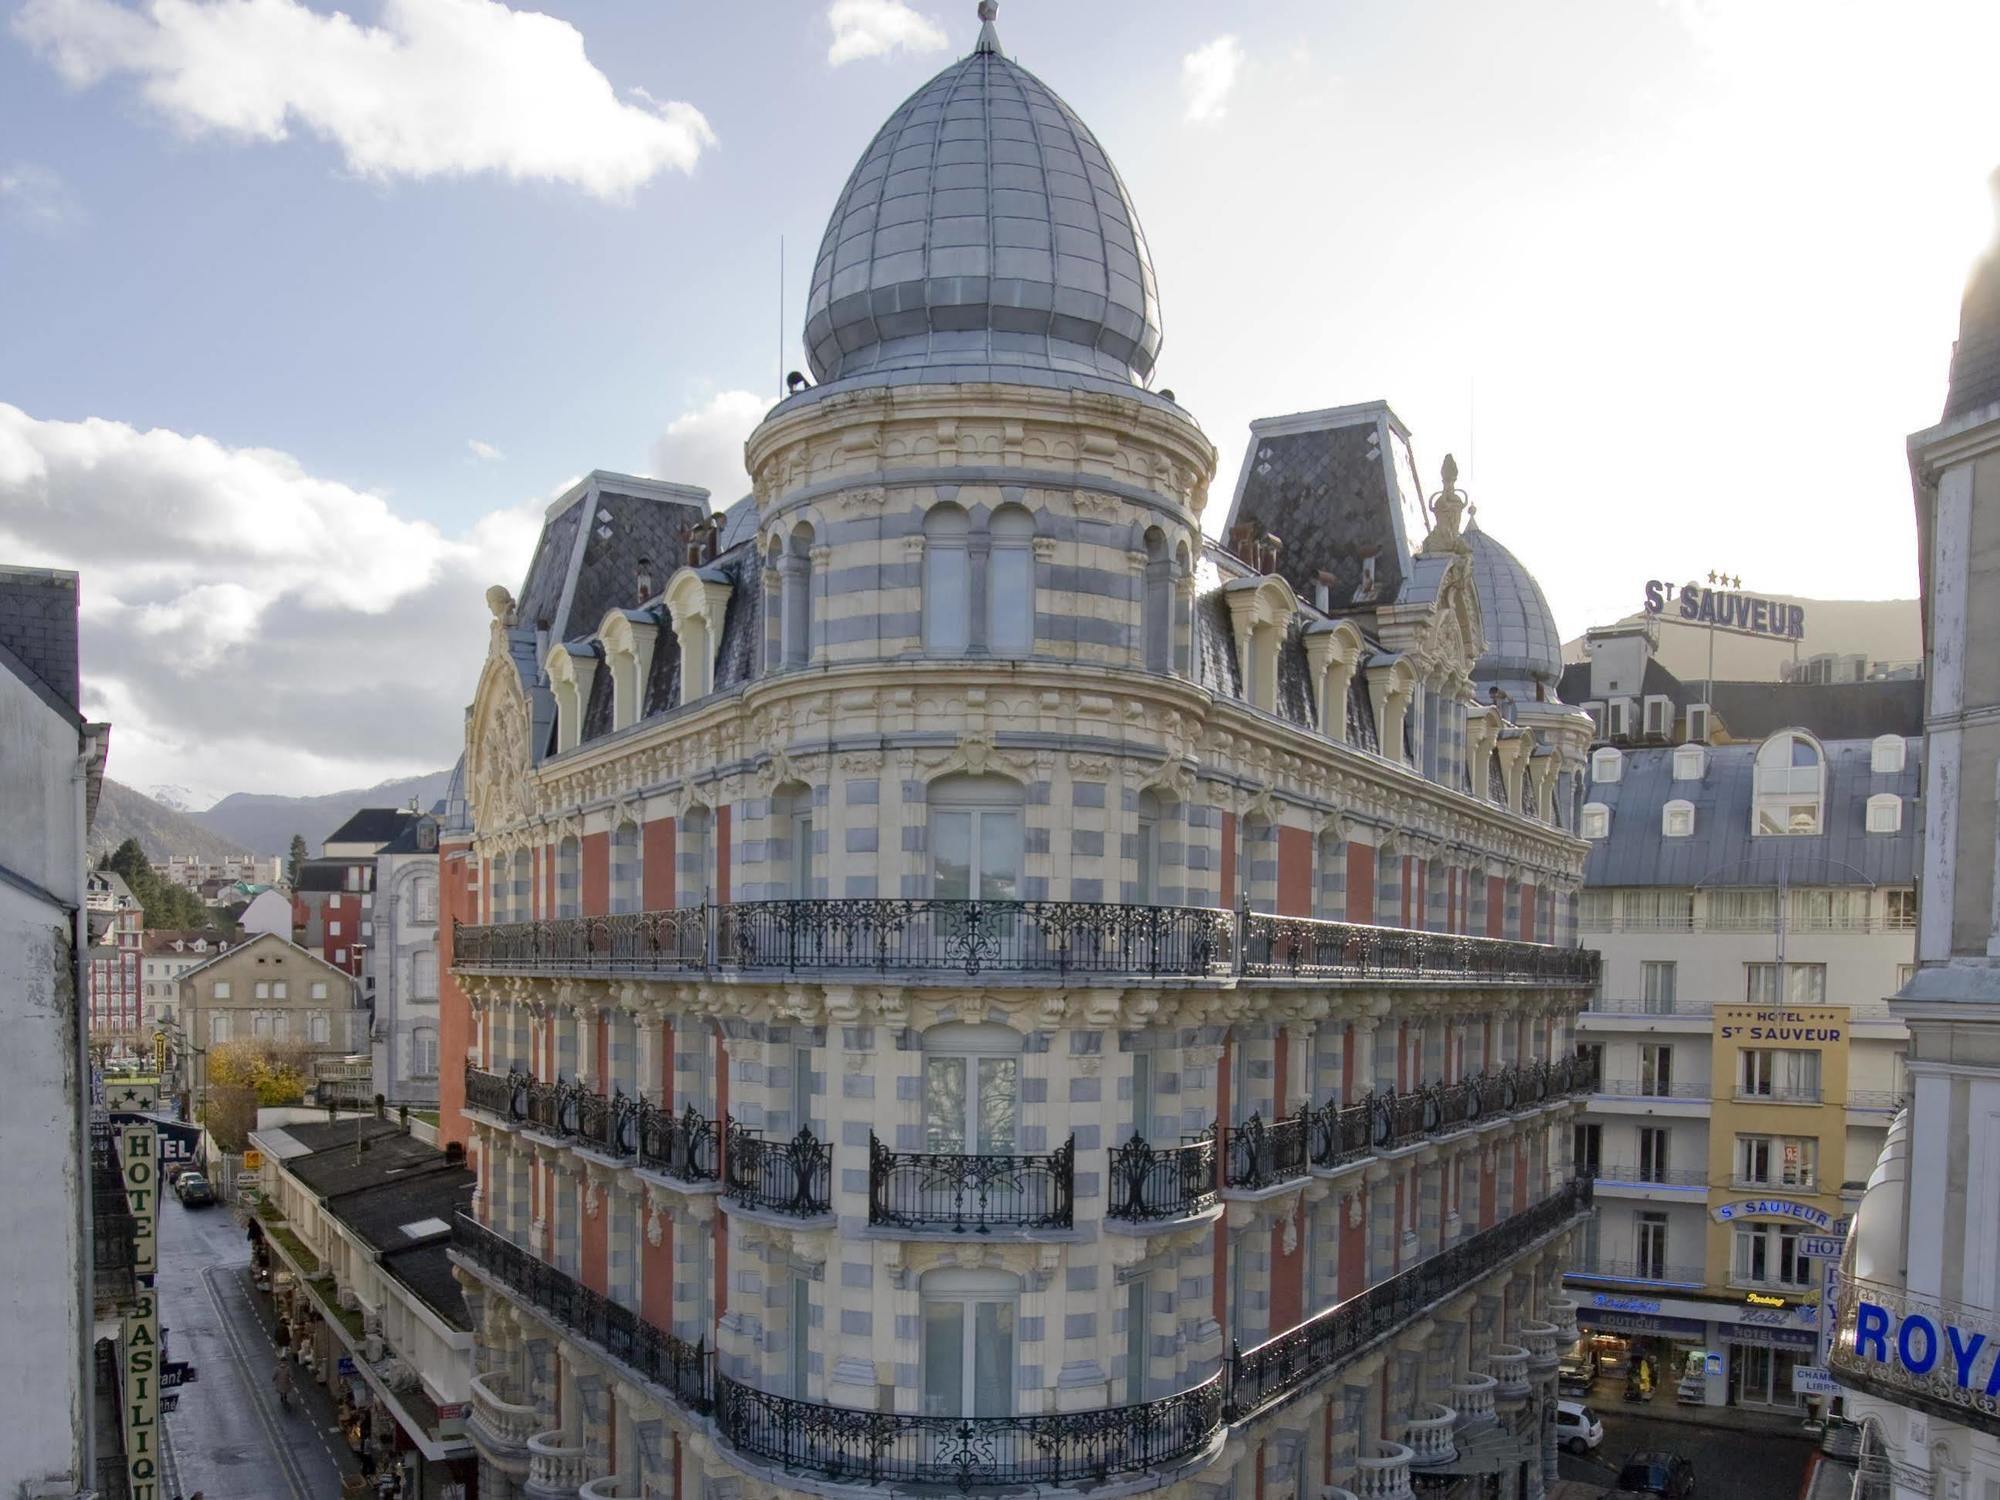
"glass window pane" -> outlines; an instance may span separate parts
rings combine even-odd
[[[989,562],[988,648],[998,654],[1025,654],[1031,649],[1034,596],[1031,552],[1026,546],[1004,545],[993,548]]]
[[[982,1154],[1010,1154],[1015,1148],[1016,1103],[1018,1096],[1018,1060],[1013,1058],[981,1058],[978,1062],[980,1096],[979,1139],[978,1151]]]
[[[930,820],[929,834],[932,856],[933,894],[940,899],[962,900],[971,898],[971,867],[972,813],[964,811],[933,810]]]
[[[926,1415],[959,1417],[964,1411],[964,1304],[957,1302],[928,1302],[923,1305],[923,1408]]]
[[[957,1153],[965,1150],[965,1077],[966,1059],[958,1057],[928,1057],[925,1069],[926,1150],[931,1153]]]
[[[1132,1120],[1135,1132],[1150,1139],[1152,1132],[1151,1113],[1152,1081],[1152,1054],[1145,1052],[1134,1052],[1133,1058]]]
[[[1010,1302],[980,1302],[975,1305],[974,1359],[975,1417],[1004,1416],[1012,1413],[1014,1309]]]
[[[1011,810],[984,810],[979,815],[979,900],[1011,900],[1016,898],[1022,846],[1020,816]]]
[[[969,646],[969,609],[971,592],[967,552],[961,547],[933,545],[926,550],[924,613],[926,650],[942,654],[963,654]]]
[[[813,822],[810,813],[800,813],[792,818],[793,878],[793,896],[798,899],[812,898],[813,848]]]

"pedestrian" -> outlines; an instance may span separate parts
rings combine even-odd
[[[288,1413],[290,1409],[289,1399],[293,1386],[293,1378],[289,1365],[281,1358],[277,1363],[273,1372],[272,1381],[281,1408]]]

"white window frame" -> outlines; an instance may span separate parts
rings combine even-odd
[[[1706,744],[1711,737],[1712,711],[1711,704],[1687,704],[1684,713],[1684,739],[1699,744]]]
[[[1662,837],[1667,838],[1683,838],[1692,837],[1695,831],[1696,813],[1693,803],[1684,799],[1674,799],[1665,803],[1662,809]]]
[[[927,794],[928,879],[934,899],[1017,900],[1024,880],[1026,804],[1025,787],[1000,777],[952,776],[932,783]],[[941,887],[937,862],[942,815],[967,817],[967,890],[949,895]],[[990,871],[985,868],[989,831],[994,831],[1004,854],[1011,854],[1012,871]],[[1004,879],[995,879],[989,892],[989,879],[1004,874]],[[1003,827],[988,829],[997,818]]]
[[[1665,695],[1648,695],[1643,699],[1642,714],[1643,733],[1647,736],[1667,737],[1671,733],[1674,718],[1672,700]]]
[[[1673,755],[1672,778],[1675,782],[1690,781],[1701,781],[1705,775],[1707,760],[1706,750],[1700,744],[1685,744],[1676,748]]]
[[[960,506],[943,501],[927,510],[923,523],[923,540],[921,620],[923,648],[927,654],[959,658],[967,654],[972,643],[971,615],[972,581],[970,518]]]
[[[1579,832],[1585,840],[1594,840],[1608,838],[1611,827],[1611,808],[1606,804],[1595,802],[1587,802],[1582,809]]]
[[[1905,769],[1907,754],[1907,743],[1900,735],[1886,734],[1876,738],[1871,745],[1871,774],[1900,774]]]
[[[1869,834],[1895,834],[1900,832],[1902,827],[1903,799],[1894,793],[1882,793],[1869,796],[1866,804],[1865,827]]]
[[[928,1333],[933,1317],[957,1306],[960,1314],[959,1355],[962,1362],[957,1377],[960,1411],[931,1411],[929,1415],[947,1417],[1012,1415],[1017,1404],[1015,1371],[1018,1363],[1020,1282],[1004,1271],[950,1267],[927,1272],[919,1284],[919,1407],[930,1405],[930,1344]],[[977,1351],[981,1345],[979,1309],[989,1306],[1005,1317],[1009,1337],[1001,1411],[981,1411],[978,1406]]]
[[[1622,781],[1623,753],[1615,747],[1605,746],[1591,752],[1591,783],[1596,784],[1614,784]]]

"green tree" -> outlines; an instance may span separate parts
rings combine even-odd
[[[296,889],[303,867],[309,856],[306,842],[301,834],[295,833],[290,840],[287,859],[287,883]]]

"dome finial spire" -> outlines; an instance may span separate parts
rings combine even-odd
[[[977,14],[981,22],[981,29],[974,50],[975,54],[1000,54],[1000,46],[994,25],[998,7],[997,0],[978,0]]]

